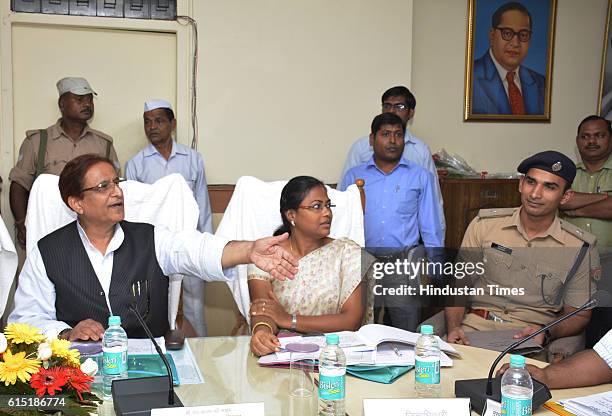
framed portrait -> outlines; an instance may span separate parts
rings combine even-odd
[[[612,53],[609,53],[612,42],[611,13],[612,15],[612,0],[609,0],[605,31],[603,52],[599,94],[598,101],[598,114],[603,117],[609,120],[612,120]]]
[[[550,122],[550,110],[554,35],[556,11],[556,0],[469,0],[467,39],[464,114],[464,121],[529,121]]]

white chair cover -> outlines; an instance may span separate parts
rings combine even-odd
[[[282,223],[280,213],[280,194],[287,181],[265,182],[250,176],[245,176],[238,179],[231,199],[215,234],[234,240],[253,240],[271,235]],[[328,196],[336,206],[330,233],[331,238],[348,237],[363,247],[365,242],[364,233],[363,214],[359,190],[356,185],[352,185],[344,192],[327,187]],[[236,269],[236,278],[228,284],[237,305],[242,315],[249,321],[248,313],[250,302],[247,280],[247,265],[238,265]]]
[[[8,298],[10,289],[13,282],[18,265],[18,258],[15,246],[12,240],[4,222],[0,215],[0,316],[2,316],[7,305]]]
[[[171,174],[159,180],[153,184],[146,184],[135,181],[127,181],[120,184],[124,194],[125,216],[126,221],[149,223],[156,226],[164,226],[173,231],[196,229],[199,213],[199,209],[191,191],[183,178],[180,174]],[[59,176],[46,174],[42,174],[35,181],[30,192],[26,221],[27,234],[26,249],[28,253],[33,249],[41,238],[50,233],[75,220],[77,215],[65,205],[61,198],[58,186]],[[182,275],[171,275],[168,298],[168,317],[171,329],[175,329],[181,289]]]

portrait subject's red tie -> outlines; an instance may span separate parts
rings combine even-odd
[[[517,85],[515,84],[514,79],[515,75],[514,72],[507,72],[506,78],[508,83],[508,93],[509,101],[511,109],[513,115],[524,115],[525,111],[523,99],[522,95]]]

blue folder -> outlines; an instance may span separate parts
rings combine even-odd
[[[400,377],[410,371],[415,366],[347,366],[347,374],[370,381],[386,384],[391,384]]]
[[[158,376],[165,376],[167,373],[165,366],[161,358],[157,354],[149,355],[128,355],[128,378],[136,378]],[[175,364],[171,355],[165,354],[171,369],[173,377],[173,384],[176,386],[180,385],[180,382]]]

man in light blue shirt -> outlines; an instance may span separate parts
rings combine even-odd
[[[444,247],[444,227],[441,220],[435,184],[436,180],[434,175],[422,167],[403,158],[404,142],[404,129],[402,120],[396,115],[391,113],[384,113],[375,117],[372,123],[370,142],[374,150],[374,156],[366,163],[350,169],[341,181],[340,190],[344,190],[358,179],[364,179],[366,199],[364,222],[366,247],[378,254],[406,252],[413,261],[419,261],[408,253],[418,245],[421,238],[430,258],[434,257],[434,249]],[[415,296],[405,295],[384,296],[386,311],[385,315],[392,326],[414,331],[419,321],[418,301]],[[383,277],[383,285],[396,288],[410,283],[406,274],[402,276],[389,276],[387,283]]]
[[[426,144],[412,135],[408,128],[407,124],[414,114],[416,103],[416,99],[409,89],[404,86],[398,86],[388,89],[382,96],[382,113],[392,113],[401,118],[404,129],[404,143],[403,158],[424,168],[433,174],[435,178],[435,185],[439,208],[439,214],[441,218],[443,227],[445,227],[445,220],[443,210],[443,203],[440,189],[438,181],[437,171],[429,148]],[[345,177],[347,172],[352,168],[368,162],[373,157],[373,149],[370,143],[369,136],[364,136],[355,141],[351,147],[347,156],[341,176],[341,180]]]
[[[212,233],[212,215],[206,182],[203,158],[198,152],[173,140],[172,134],[176,128],[176,118],[169,102],[162,100],[152,100],[146,102],[144,106],[144,130],[150,144],[135,155],[126,165],[126,179],[134,180],[145,183],[153,183],[163,177],[173,173],[178,173],[182,175],[193,193],[199,208],[198,231]],[[205,284],[203,280],[186,276],[183,280],[183,314],[195,330],[198,336],[206,336],[207,331],[204,313],[204,292]]]

